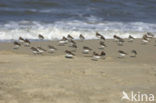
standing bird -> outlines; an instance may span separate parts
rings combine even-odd
[[[64,57],[69,58],[73,58],[74,55],[75,57],[75,54],[68,50],[65,50],[66,56]]]
[[[76,42],[73,40],[68,40],[70,44],[69,47],[71,47],[74,43],[76,46]]]
[[[105,37],[101,35],[100,39],[103,40],[105,40]]]
[[[41,54],[45,52],[46,52],[46,50],[40,47],[37,47],[37,49],[39,52],[39,54]]]
[[[131,51],[132,55],[131,57],[136,57],[137,53],[137,51],[135,50],[133,50]]]
[[[39,33],[38,37],[40,40],[44,40],[44,36],[40,34]],[[41,48],[41,44],[40,42],[40,46]]]
[[[100,39],[102,35],[100,33],[96,32],[96,37]]]
[[[119,46],[122,46],[124,42],[124,39],[120,38],[118,38],[118,42],[117,42]]]
[[[48,45],[49,51],[49,53],[53,53],[57,50],[54,46]]]
[[[155,36],[150,32],[147,32],[147,37],[151,39]]]
[[[129,54],[127,54],[127,53],[121,50],[118,51],[118,52],[120,56],[121,57],[119,58],[124,57]]]
[[[143,35],[142,40],[143,44],[145,44],[149,42],[149,37],[148,39],[147,35]]]
[[[68,43],[68,39],[67,38],[63,36],[61,40],[59,42],[59,46],[63,46]]]
[[[103,50],[101,53],[101,58],[105,58],[106,54]]]
[[[36,54],[40,54],[37,48],[33,47],[29,48],[33,51],[31,52],[36,55]]]
[[[24,40],[24,45],[28,47],[30,46],[31,42],[27,39]]]
[[[71,47],[75,49],[77,49],[77,45],[76,44],[72,44]]]
[[[82,42],[83,41],[85,40],[85,37],[81,34],[80,33],[79,38]]]
[[[88,54],[92,49],[86,46],[83,46],[83,54]]]
[[[133,41],[135,38],[133,36],[129,35],[128,40],[129,38],[129,42],[133,42]]]
[[[114,40],[115,41],[119,41],[119,39],[120,37],[116,35],[113,36]]]
[[[95,52],[93,52],[93,55],[92,60],[95,60],[96,61],[101,58],[101,55]]]
[[[25,38],[19,37],[19,41],[20,43],[24,43],[25,40],[23,39]]]
[[[44,36],[40,34],[39,33],[38,37],[40,40],[44,40]]]
[[[73,40],[74,38],[69,34],[68,33],[67,39],[69,40]]]
[[[93,52],[93,59],[91,60],[96,60],[97,62],[97,59],[104,58],[106,54],[103,50],[100,54],[99,54],[95,52]]]
[[[14,49],[19,49],[20,46],[21,48],[21,44],[19,42],[15,41],[14,42],[14,47],[15,45]]]
[[[105,49],[103,48],[107,47],[103,41],[100,41],[99,45],[100,43],[100,45],[99,49]]]

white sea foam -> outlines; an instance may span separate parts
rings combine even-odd
[[[89,18],[86,22],[76,20],[68,21],[59,21],[52,23],[46,23],[35,21],[18,21],[20,22],[11,21],[4,24],[0,24],[0,40],[7,40],[18,39],[19,36],[30,39],[38,39],[38,34],[42,34],[46,37],[45,38],[49,40],[60,39],[63,37],[61,36],[66,36],[69,34],[70,34],[76,39],[78,39],[79,35],[80,34],[84,34],[84,36],[88,39],[95,39],[95,32],[97,31],[103,35],[107,38],[112,38],[114,34],[118,35],[125,38],[129,36],[130,34],[137,38],[140,38],[144,33],[148,31],[151,32],[156,33],[156,24],[145,23],[141,22],[131,22],[127,23],[119,22],[112,22],[108,21],[102,22],[97,22],[96,19],[92,18]]]

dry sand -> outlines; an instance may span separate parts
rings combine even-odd
[[[55,46],[59,49],[57,52],[52,54],[46,53],[42,55],[33,55],[31,51],[28,47],[22,47],[17,50],[12,49],[14,44],[10,43],[0,43],[0,103],[130,103],[126,101],[121,101],[122,91],[130,92],[131,91],[145,93],[153,93],[156,97],[156,47],[153,39],[148,45],[142,45],[140,39],[138,39],[133,42],[125,42],[124,46],[117,46],[113,40],[106,40],[107,47],[103,50],[107,53],[106,59],[102,60],[94,61],[91,60],[91,54],[85,56],[81,53],[82,51],[82,46],[85,45],[93,48],[97,52],[101,51],[97,49],[99,40],[88,40],[84,42],[77,41],[79,50],[77,50],[76,55],[73,59],[67,59],[63,56],[65,56],[64,50],[70,47],[66,46],[64,47],[60,46],[56,46],[57,42],[46,41],[40,42],[33,42],[32,45],[37,46],[41,45],[43,48],[47,49],[47,45],[50,44]],[[118,58],[119,55],[117,51],[120,49],[125,50],[129,55],[122,59]],[[135,49],[138,53],[137,57],[135,58],[130,57],[132,49]]]

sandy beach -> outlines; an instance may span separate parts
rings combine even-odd
[[[106,53],[106,58],[95,61],[91,60],[92,53],[86,55],[82,54],[82,46],[89,46],[95,51],[99,53],[101,51],[98,47],[99,40],[87,40],[83,42],[77,41],[78,49],[74,53],[77,55],[72,59],[66,59],[64,51],[67,49],[72,50],[68,45],[64,46],[58,46],[58,41],[45,41],[41,42],[37,41],[32,42],[31,46],[40,46],[47,50],[47,45],[54,45],[58,49],[54,54],[46,53],[42,55],[33,55],[29,47],[25,47],[23,46],[17,50],[13,49],[14,45],[11,43],[1,42],[0,45],[0,103],[132,103],[125,100],[121,102],[122,92],[125,91],[128,93],[131,91],[145,93],[150,93],[156,95],[156,46],[155,39],[145,45],[142,46],[141,39],[137,39],[132,42],[127,42],[126,38],[123,46],[119,46],[111,39],[105,41],[107,46],[104,50]],[[118,50],[125,50],[129,55],[123,58],[119,58]],[[135,49],[139,54],[135,57],[131,57],[131,50]]]

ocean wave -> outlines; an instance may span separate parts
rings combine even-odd
[[[61,36],[66,36],[69,34],[70,34],[76,39],[78,39],[79,35],[82,34],[88,39],[95,39],[95,33],[98,32],[105,36],[107,38],[112,38],[114,34],[117,35],[118,35],[124,38],[128,37],[128,35],[132,35],[137,38],[140,38],[146,31],[156,33],[156,24],[147,23],[139,22],[113,22],[109,21],[101,22],[96,22],[96,18],[92,17],[85,21],[74,20],[68,21],[57,21],[53,23],[47,23],[35,21],[20,21],[18,22],[12,21],[2,24],[0,24],[0,40],[14,40],[18,39],[19,36],[30,39],[38,39],[38,34],[43,34],[47,40],[51,40],[60,39],[63,37]]]

